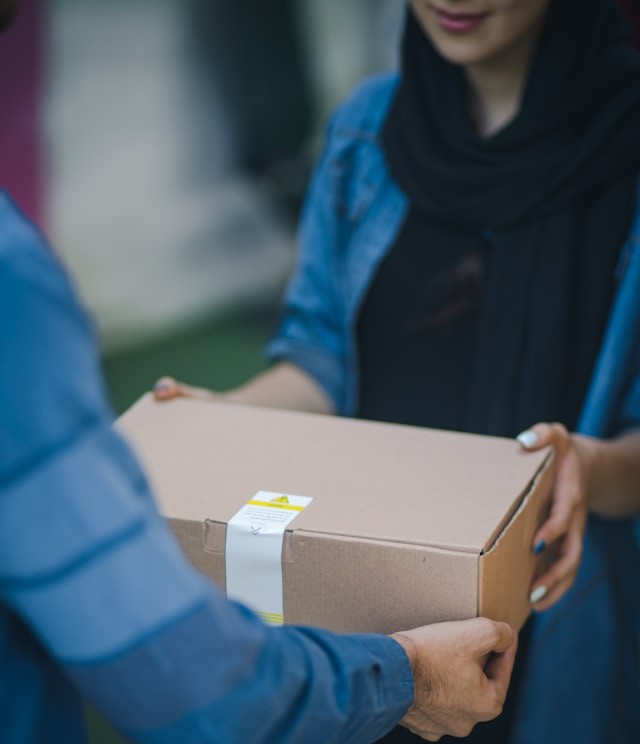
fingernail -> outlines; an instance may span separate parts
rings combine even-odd
[[[542,540],[535,544],[535,545],[533,549],[533,555],[538,556],[546,549],[547,545],[546,540]]]
[[[533,447],[538,443],[539,439],[538,435],[532,430],[528,430],[519,434],[516,438],[521,445],[527,449]]]
[[[154,385],[154,391],[158,392],[162,392],[167,391],[171,389],[171,385],[169,383],[165,382],[159,382]]]
[[[546,596],[548,589],[544,586],[540,586],[531,592],[529,599],[530,599],[531,604],[535,604],[540,601]]]

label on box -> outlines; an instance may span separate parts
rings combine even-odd
[[[256,495],[232,517],[227,526],[225,555],[227,596],[248,606],[270,624],[282,625],[284,621],[283,602],[282,552],[285,530],[295,517],[311,503],[312,498],[262,491]]]

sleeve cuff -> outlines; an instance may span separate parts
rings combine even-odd
[[[333,405],[336,412],[342,415],[347,415],[346,406],[346,396],[344,374],[344,365],[339,359],[322,349],[304,344],[287,337],[277,337],[268,344],[265,351],[265,356],[268,362],[283,361],[288,361],[301,369],[313,378],[327,394]]]
[[[384,703],[384,708],[389,712],[390,728],[396,725],[399,720],[404,717],[414,700],[414,684],[413,673],[409,659],[402,646],[392,638],[384,635],[357,635],[352,637],[356,642],[364,645],[381,658],[383,663],[381,691]]]

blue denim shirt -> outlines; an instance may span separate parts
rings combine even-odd
[[[105,397],[93,333],[62,270],[40,236],[0,191],[0,740],[4,744],[76,744],[85,741],[80,693],[89,697],[130,739],[147,744],[248,744],[371,742],[386,733],[405,713],[414,695],[409,661],[399,644],[383,636],[340,636],[312,629],[267,627],[244,607],[232,603],[187,564],[173,536],[157,512],[150,489],[132,453],[112,427],[112,415]]]
[[[280,324],[266,351],[269,359],[287,359],[309,373],[324,388],[340,415],[353,415],[357,408],[358,365],[355,329],[358,312],[378,267],[394,243],[408,211],[408,201],[390,176],[378,138],[398,82],[398,76],[380,76],[367,81],[333,118],[329,126],[326,146],[315,173],[302,221],[298,262],[285,298]],[[532,647],[520,698],[514,744],[628,743],[640,741],[639,633],[640,603],[640,557],[633,519],[608,521],[592,518],[588,527],[583,563],[574,588],[556,607],[534,619]],[[622,251],[617,272],[617,291],[606,334],[579,423],[579,432],[604,438],[640,425],[640,193],[633,231]]]

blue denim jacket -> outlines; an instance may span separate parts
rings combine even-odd
[[[405,713],[414,695],[411,667],[400,645],[385,636],[337,635],[307,628],[269,628],[248,610],[230,602],[189,565],[155,507],[153,495],[136,459],[112,426],[92,330],[61,267],[40,236],[0,190],[0,534],[0,744],[78,744],[86,742],[80,693],[90,699],[130,740],[146,744],[246,744],[370,742],[385,734]]]
[[[355,326],[360,306],[379,265],[395,241],[408,210],[408,201],[390,176],[378,138],[398,81],[398,76],[380,76],[367,81],[337,113],[329,126],[326,146],[315,173],[302,221],[299,258],[286,295],[280,326],[266,350],[270,359],[287,359],[312,375],[328,394],[340,415],[353,415],[357,408],[358,366]],[[587,532],[584,557],[576,585],[555,608],[534,618],[532,646],[519,703],[514,744],[627,743],[640,741],[639,629],[640,607],[640,552],[633,519],[610,521],[592,518]],[[581,433],[605,438],[640,424],[640,195],[633,232],[622,251],[617,272],[617,292],[605,336],[578,427]]]

